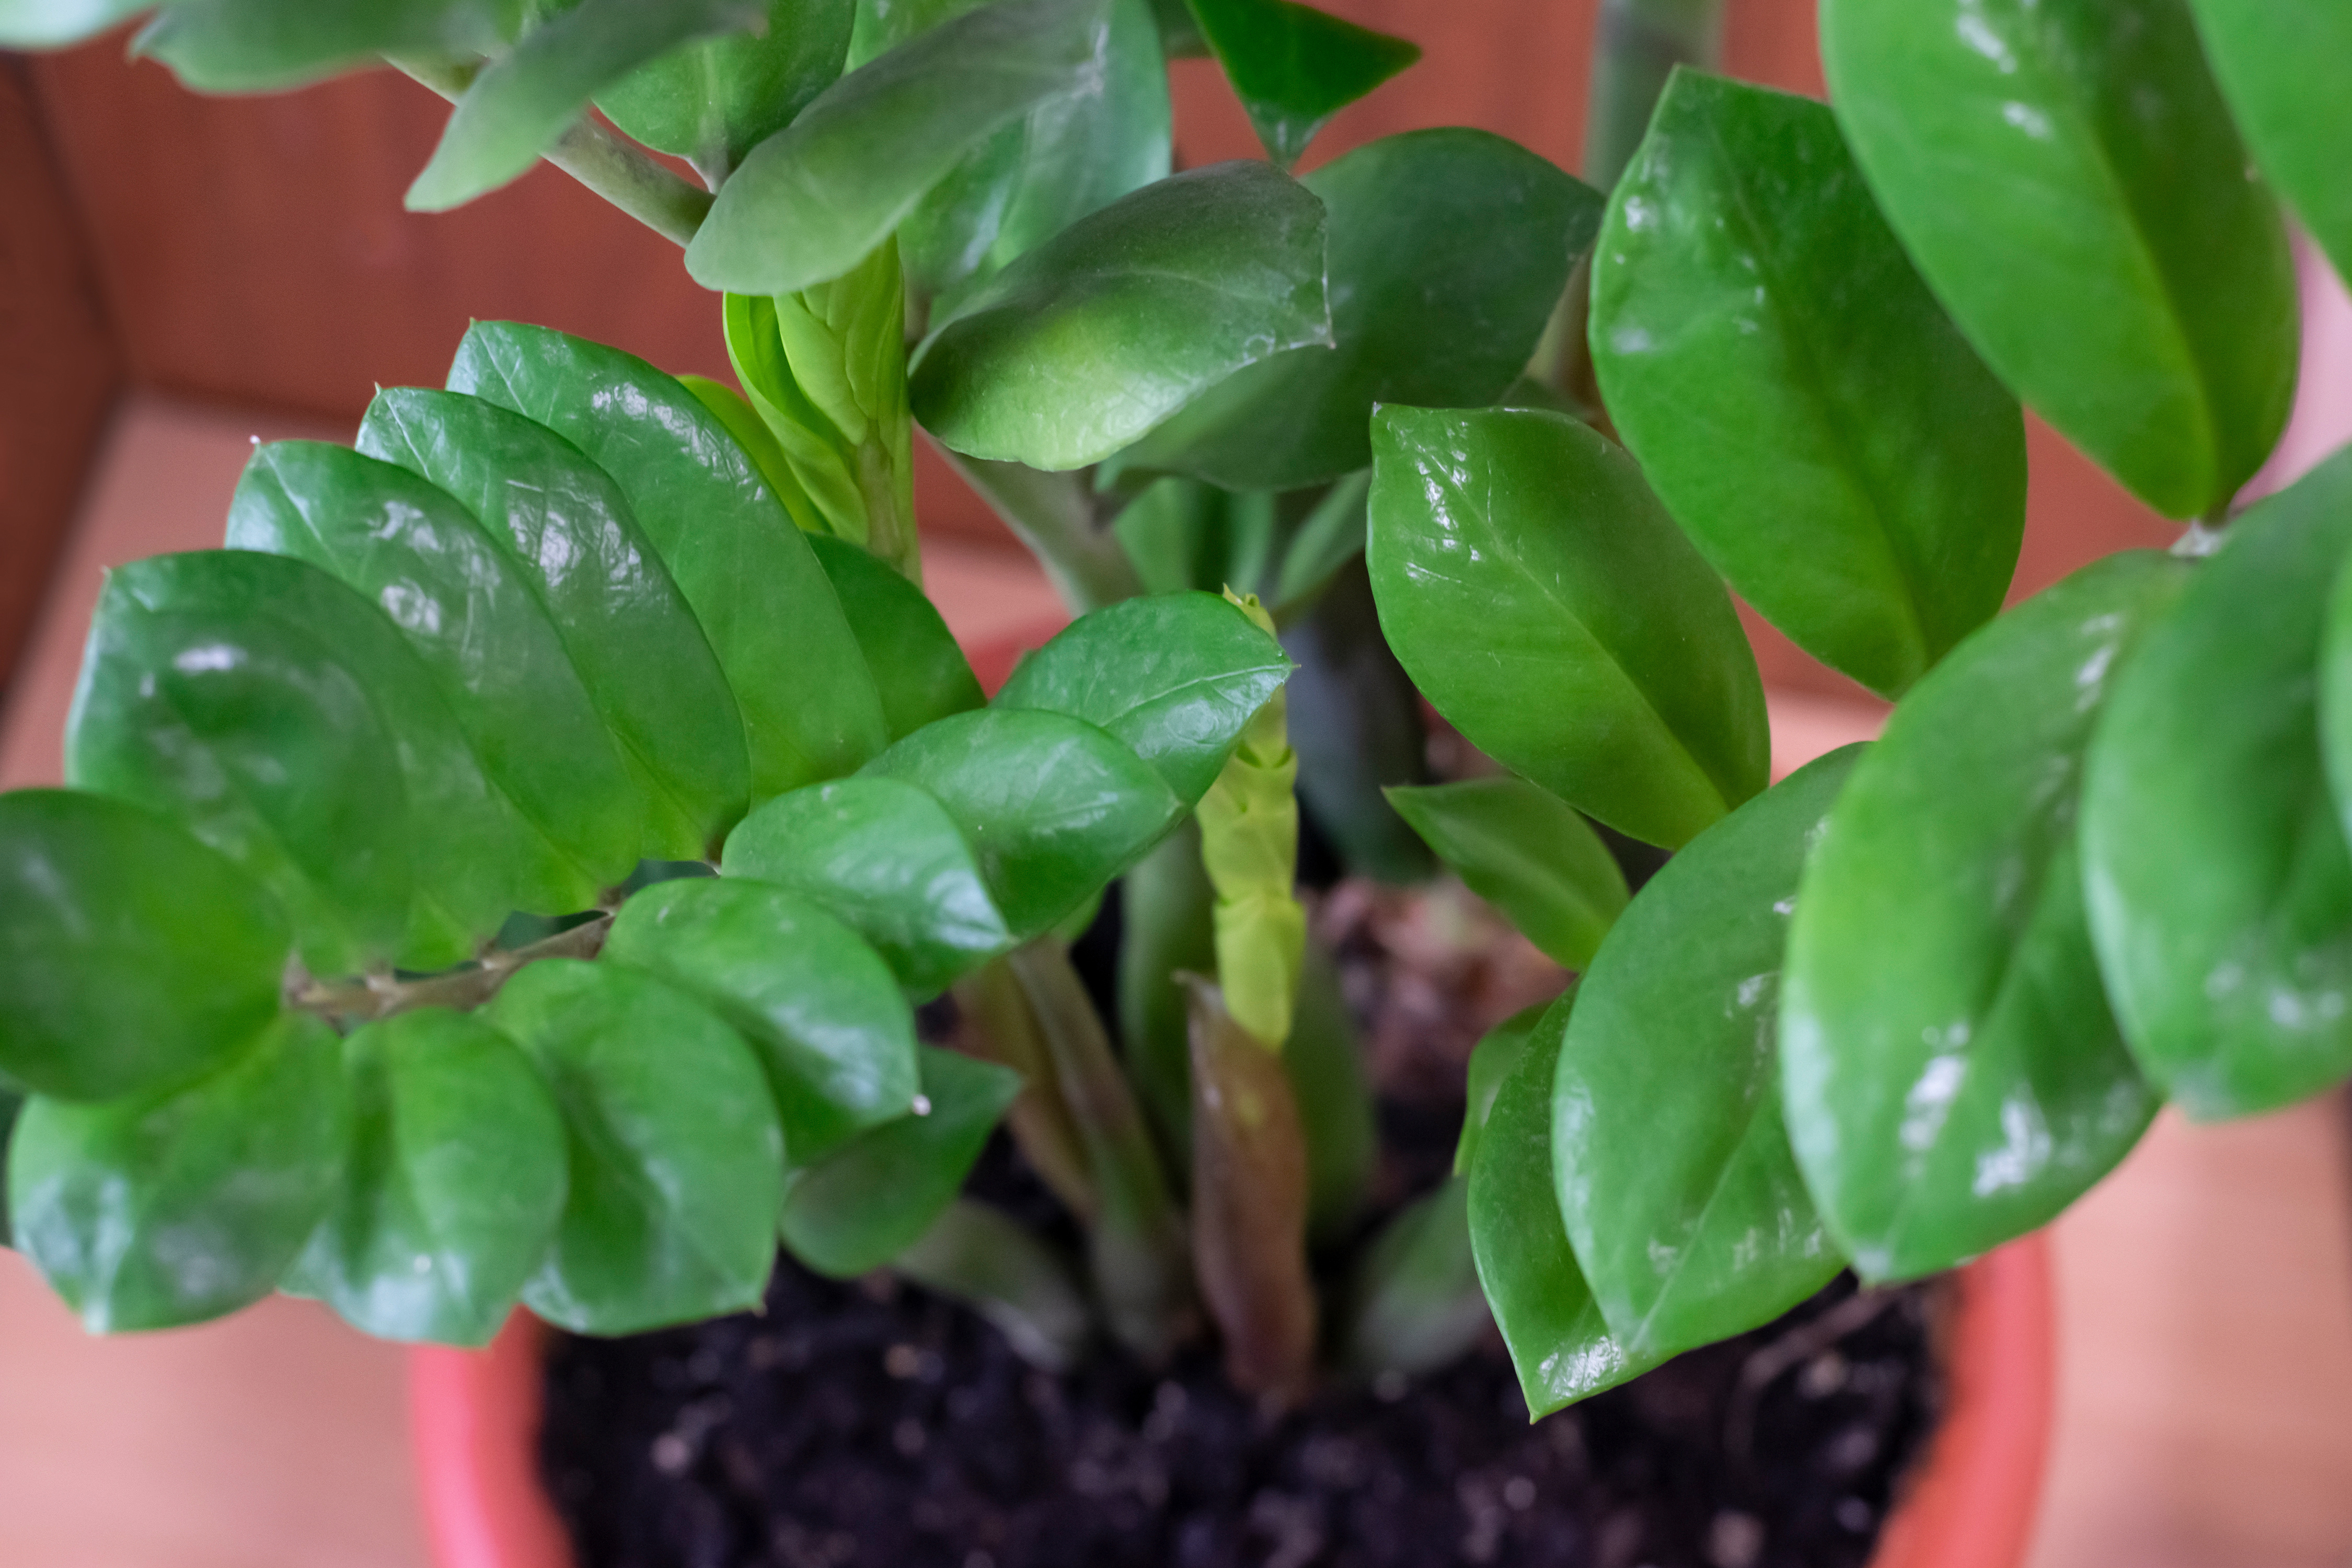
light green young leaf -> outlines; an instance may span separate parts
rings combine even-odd
[[[477,76],[454,108],[431,159],[405,194],[404,205],[413,211],[441,211],[464,204],[527,173],[544,151],[585,111],[593,95],[687,41],[742,30],[763,17],[761,0],[669,0],[653,6],[637,0],[579,0],[576,5],[541,21]]]
[[[766,0],[764,18],[751,31],[684,45],[635,70],[595,96],[598,106],[625,133],[657,150],[688,159],[714,184],[722,183],[757,144],[785,127],[821,92],[841,76],[858,6],[855,0]]]
[[[202,93],[281,91],[372,63],[380,54],[459,58],[499,53],[520,30],[525,9],[519,0],[170,0],[133,41],[133,53],[153,56],[172,68],[184,86]],[[115,18],[146,7],[144,4],[121,5],[118,0],[106,7]],[[16,0],[16,4],[47,5],[49,0]]]
[[[1321,203],[1305,187],[1262,163],[1233,163],[1195,170],[1159,182],[1084,218],[1024,256],[961,301],[958,315],[923,344],[911,369],[915,411],[928,431],[956,451],[1054,471],[1078,468],[1118,452],[1236,371],[1285,351],[1334,342],[1324,284],[1325,221]]]
[[[1481,751],[1622,833],[1675,847],[1764,787],[1769,763],[1766,711],[1753,656],[1721,584],[1651,494],[1631,458],[1594,431],[1566,416],[1521,410],[1439,411],[1388,407],[1375,415],[1369,564],[1387,638],[1420,689]]]
[[[2014,567],[2025,517],[2025,444],[2021,411],[1944,314],[1881,216],[1826,107],[1807,99],[1680,70],[1661,100],[1647,139],[1616,189],[1594,258],[1590,349],[1610,416],[1676,521],[1748,602],[1815,656],[1885,695],[1897,695],[1970,630],[1998,611]]]
[[[365,1026],[342,1042],[342,1067],[352,1101],[352,1148],[332,1205],[284,1283],[289,1291],[321,1298],[353,1326],[382,1338],[474,1346],[487,1344],[511,1314],[519,1292],[543,1259],[564,1205],[568,1178],[564,1126],[539,1073],[515,1045],[477,1016],[428,1007]]]
[[[1572,971],[1585,969],[1629,898],[1622,870],[1590,823],[1557,796],[1508,774],[1491,778],[1384,792],[1389,801],[1474,891],[1500,909],[1517,929],[1555,961]]]
[[[523,1291],[523,1300],[540,1317],[578,1333],[621,1334],[745,1310],[760,1302],[771,1268],[783,1179],[782,1140],[765,1078],[746,1042],[701,1005],[652,978],[615,965],[550,958],[526,966],[508,983],[488,1012],[488,1021],[523,1047],[547,1079],[567,1130],[571,1181],[552,1250]]]
[[[687,252],[688,271],[705,288],[745,294],[788,294],[841,276],[880,246],[929,190],[994,132],[1101,71],[1108,37],[1107,0],[1002,0],[946,22],[843,78],[813,101],[792,124],[756,147],[725,185]]]
[[[36,1096],[25,1108],[10,1142],[8,1176],[14,1242],[93,1334],[169,1328],[221,1317],[268,1296],[327,1210],[347,1153],[351,1111],[333,1032],[314,1017],[288,1013],[219,1070],[186,1088],[84,1106]]]
[[[2298,345],[2296,289],[2284,230],[2207,70],[2187,0],[1826,0],[1821,8],[1822,51],[1839,121],[1881,207],[1924,278],[1994,372],[2032,408],[2161,513],[2188,519],[2221,507],[2263,464],[2283,427],[2294,395]]]
[[[58,789],[0,794],[0,1074],[44,1095],[76,1100],[109,1100],[186,1081],[221,1065],[275,1017],[291,940],[290,925],[274,898],[233,863],[162,818],[120,802]]]
[[[1476,1146],[1502,1084],[1516,1068],[1547,1011],[1555,1004],[1548,1002],[1531,1005],[1492,1027],[1475,1046],[1467,1067],[1465,1121],[1457,1143],[1453,1172],[1457,1175],[1467,1176]]]

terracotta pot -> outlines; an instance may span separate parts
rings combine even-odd
[[[1952,1339],[1948,1415],[1885,1532],[1872,1568],[2017,1568],[2028,1546],[2039,1496],[2050,1422],[2053,1366],[2053,1310],[2047,1243],[2036,1235],[2001,1249],[1960,1272]],[[520,1313],[491,1346],[480,1352],[422,1347],[410,1354],[410,1393],[414,1436],[427,1531],[438,1568],[572,1568],[568,1542],[538,1479],[536,1446],[541,1399],[541,1365],[545,1330]]]

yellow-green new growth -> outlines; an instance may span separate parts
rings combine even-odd
[[[895,241],[888,241],[842,278],[788,295],[725,297],[728,352],[745,393],[780,449],[793,485],[783,500],[803,527],[836,535],[864,547],[919,582],[919,560],[911,492],[911,431],[904,342],[905,293]]]
[[[1198,806],[1203,864],[1215,893],[1213,919],[1220,984],[1229,1015],[1258,1043],[1278,1052],[1290,1034],[1304,957],[1306,921],[1294,890],[1297,856],[1297,758],[1286,739],[1286,697],[1278,689],[1252,720],[1232,756]],[[1273,633],[1273,621],[1255,595],[1237,596],[1228,588],[1224,595],[1265,632]]]

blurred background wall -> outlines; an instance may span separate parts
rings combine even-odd
[[[437,384],[458,336],[471,318],[527,319],[619,344],[670,370],[727,374],[716,301],[685,277],[677,250],[544,165],[491,196],[446,216],[405,213],[400,195],[434,145],[446,107],[419,86],[384,70],[269,98],[213,99],[184,92],[161,65],[125,58],[124,32],[58,56],[0,56],[0,689],[4,687],[112,406],[130,389],[249,409],[355,422],[376,384]],[[1598,0],[1325,0],[1328,8],[1422,44],[1422,63],[1339,117],[1308,154],[1308,167],[1375,136],[1431,124],[1473,124],[1505,134],[1576,170],[1585,110],[1584,49]],[[2017,589],[2028,593],[2108,550],[2170,536],[2055,437],[2034,430],[2032,521]],[[1811,0],[1734,0],[1727,64],[1732,73],[1805,93],[1822,92]],[[1184,164],[1260,155],[1244,117],[1211,61],[1176,66],[1176,143]],[[923,451],[919,503],[926,528],[1001,539],[988,512]],[[1751,620],[1769,685],[1860,694]]]

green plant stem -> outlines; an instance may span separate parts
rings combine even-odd
[[[510,977],[530,963],[547,958],[593,959],[601,950],[614,917],[602,914],[541,941],[519,949],[486,953],[477,965],[410,981],[372,976],[363,981],[331,984],[306,980],[289,990],[288,1005],[333,1021],[367,1022],[424,1006],[438,1006],[465,1011],[489,1002]]]
[[[564,172],[612,205],[683,247],[692,239],[711,207],[715,197],[658,163],[649,154],[583,115],[541,155],[545,161]],[[407,58],[388,58],[393,67],[452,102],[461,97],[481,68],[481,64]]]
[[[1067,1106],[1087,1155],[1099,1205],[1088,1236],[1092,1273],[1112,1331],[1122,1342],[1149,1358],[1163,1354],[1192,1329],[1195,1314],[1187,1233],[1135,1095],[1114,1056],[1103,1026],[1059,940],[1047,936],[1017,950],[1006,961],[1030,1001],[1062,1100]]]
[[[971,1055],[1019,1071],[1026,1083],[1007,1115],[1007,1125],[1017,1147],[1036,1174],[1083,1223],[1091,1224],[1100,1208],[1089,1161],[1068,1106],[1063,1101],[1050,1056],[1025,991],[1004,960],[998,959],[955,984],[953,993],[966,1029],[959,1043]]]
[[[1016,1353],[1048,1371],[1065,1372],[1077,1364],[1093,1332],[1093,1316],[1064,1256],[998,1209],[969,1198],[956,1198],[923,1237],[894,1260],[893,1268],[918,1284],[966,1303],[1002,1331]]]
[[[1098,521],[1083,479],[1076,473],[1045,473],[1019,464],[969,458],[940,446],[939,449],[1038,560],[1073,615],[1082,615],[1143,594],[1144,587],[1135,567],[1111,530]]]

